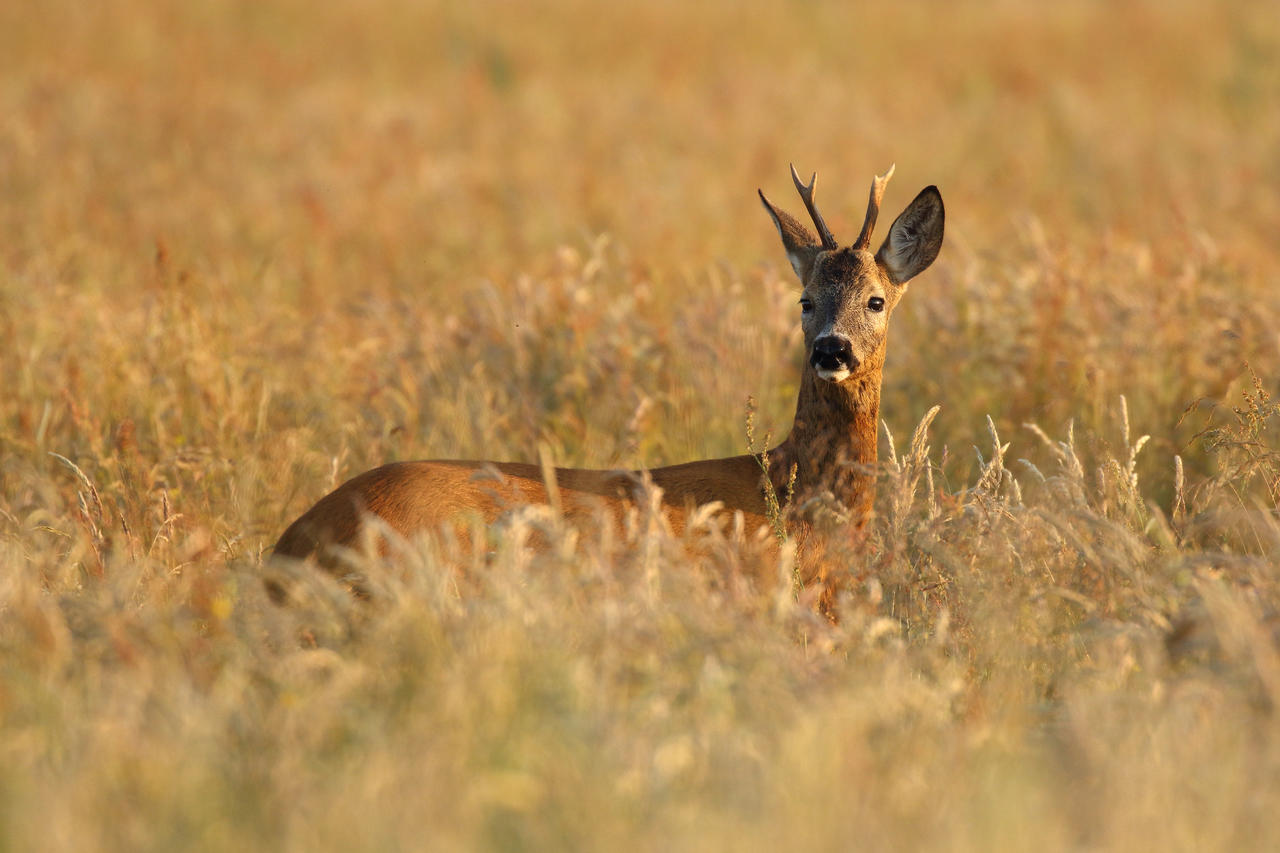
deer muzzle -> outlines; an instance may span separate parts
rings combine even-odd
[[[810,359],[812,365],[820,378],[830,381],[840,381],[849,376],[857,365],[857,360],[853,355],[851,342],[842,335],[826,335],[817,339],[814,343]]]

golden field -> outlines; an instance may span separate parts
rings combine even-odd
[[[671,3],[148,2],[0,5],[0,850],[215,850],[1258,850],[1280,848],[1280,407],[1280,19],[1270,2]],[[388,459],[475,457],[636,468],[745,452],[748,399],[754,399],[756,441],[788,431],[802,359],[796,286],[755,189],[798,212],[787,163],[819,174],[818,201],[838,237],[857,232],[872,175],[897,162],[879,233],[923,185],[938,184],[949,212],[944,250],[896,310],[883,392],[882,473],[870,546],[846,556],[851,584],[834,627],[790,591],[785,546],[775,589],[749,588],[741,571],[761,550],[729,531],[693,556],[653,523],[595,536],[544,512],[519,513],[476,555],[423,546],[370,570],[377,594],[360,605],[324,576],[302,574],[293,607],[272,607],[261,588],[264,559],[283,526],[341,480]]]

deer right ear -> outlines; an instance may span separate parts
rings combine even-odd
[[[937,257],[943,241],[945,214],[941,195],[935,186],[929,186],[919,193],[892,225],[887,236],[876,257],[886,270],[893,285],[903,284],[928,267]]]
[[[782,240],[785,252],[792,267],[802,284],[807,283],[810,271],[821,247],[810,231],[790,215],[772,205],[762,191],[758,190],[762,203],[772,219]]]

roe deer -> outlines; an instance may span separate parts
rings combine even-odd
[[[888,319],[911,279],[934,262],[944,237],[944,206],[936,186],[924,188],[894,222],[876,254],[870,251],[871,237],[886,184],[894,172],[892,165],[885,175],[874,179],[862,230],[854,244],[841,249],[814,204],[815,175],[805,186],[792,166],[793,181],[818,232],[818,239],[802,224],[758,193],[779,233],[785,252],[803,287],[800,303],[807,360],[801,380],[793,428],[785,441],[767,451],[767,480],[759,457],[751,454],[653,468],[646,473],[660,490],[664,514],[677,534],[684,530],[686,514],[694,506],[718,501],[727,513],[742,512],[750,531],[769,523],[766,488],[783,497],[793,475],[792,507],[802,507],[815,500],[836,503],[859,537],[873,506],[878,414]],[[396,462],[372,469],[345,482],[291,524],[274,547],[275,554],[295,558],[315,557],[330,568],[338,566],[342,550],[357,547],[366,518],[374,516],[404,538],[477,516],[489,524],[513,505],[555,502],[569,518],[582,518],[604,506],[618,518],[633,503],[642,480],[638,472],[557,468],[547,479],[541,466],[519,462],[451,461]],[[806,560],[801,579],[820,581],[823,611],[833,604],[833,568]],[[792,533],[811,539],[804,512],[788,511]],[[805,548],[813,559],[821,549]]]

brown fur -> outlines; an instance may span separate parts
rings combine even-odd
[[[276,554],[302,558],[330,545],[350,546],[357,541],[365,514],[377,515],[402,536],[409,537],[418,532],[436,530],[469,514],[489,524],[514,506],[549,503],[547,487],[540,467],[523,463],[450,460],[391,463],[356,476],[326,496],[286,530],[275,547]],[[653,484],[662,490],[667,517],[677,535],[684,532],[686,508],[720,500],[728,511],[742,511],[752,527],[766,523],[760,464],[753,456],[747,455],[727,459],[703,460],[648,471]],[[555,468],[554,481],[563,512],[570,519],[585,519],[604,507],[619,516],[644,485],[640,472]]]
[[[793,427],[787,439],[767,452],[772,489],[783,499],[791,472],[795,471],[794,492],[786,523],[803,545],[802,581],[821,583],[823,610],[830,612],[841,572],[826,559],[823,536],[815,536],[815,506],[833,507],[850,520],[849,534],[859,539],[873,508],[879,400],[888,316],[903,293],[905,282],[932,262],[942,241],[942,198],[932,186],[921,193],[893,225],[882,249],[874,256],[863,247],[825,248],[798,221],[776,208],[761,194],[804,289],[804,301],[810,305],[802,321],[808,353],[820,331],[834,331],[850,343],[850,374],[837,382],[820,377],[811,360],[804,368]],[[640,472],[554,468],[555,495],[550,495],[541,467],[522,463],[474,461],[421,461],[393,463],[362,473],[338,487],[288,527],[274,548],[277,556],[315,559],[332,567],[334,548],[356,547],[369,516],[375,516],[402,537],[437,531],[471,517],[489,525],[514,506],[557,502],[569,520],[585,520],[604,510],[618,520],[635,501],[644,479]],[[750,532],[768,524],[764,473],[757,457],[745,455],[656,468],[646,474],[661,491],[664,514],[676,534],[683,534],[689,509],[719,501],[726,516],[741,513]],[[869,239],[887,176],[874,183],[862,240]],[[806,186],[794,179],[815,221],[821,221],[812,200],[813,182]],[[884,299],[882,309],[867,308],[871,297]]]

